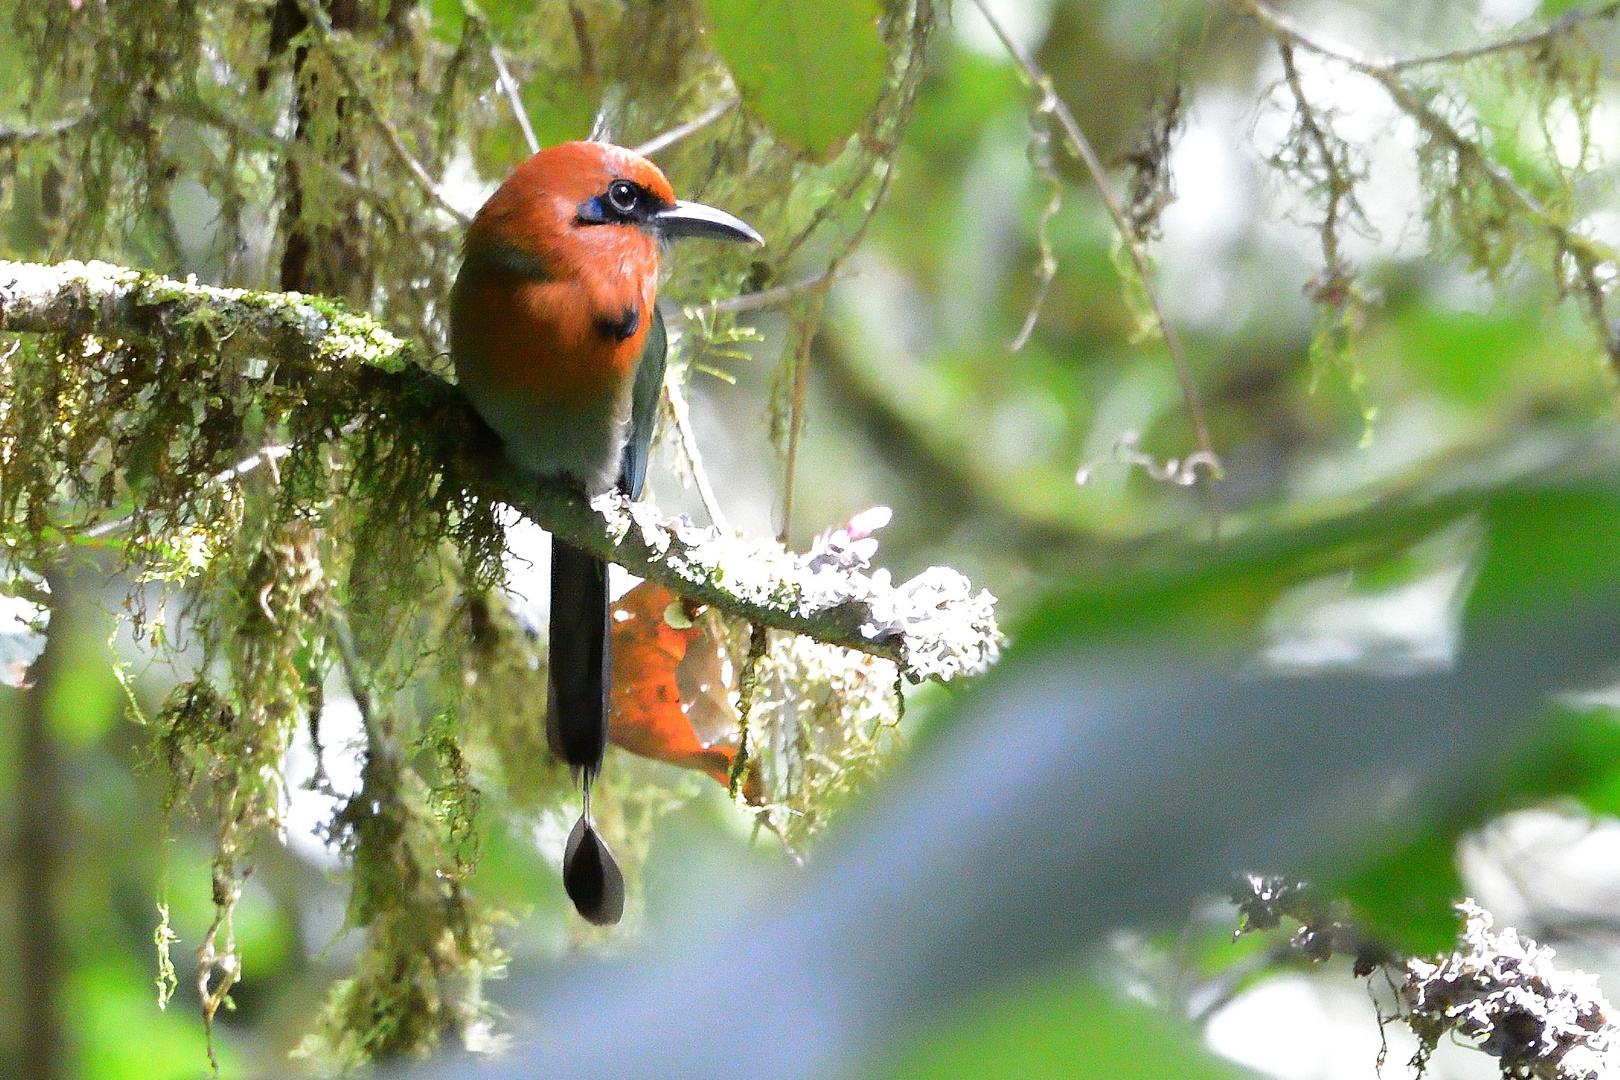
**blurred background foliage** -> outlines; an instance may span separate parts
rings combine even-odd
[[[973,4],[694,2],[29,0],[5,4],[0,74],[0,253],[18,259],[100,258],[217,283],[335,294],[437,349],[463,218],[529,149],[498,75],[503,63],[540,144],[601,132],[631,146],[742,97],[657,156],[680,192],[739,212],[772,238],[763,256],[705,247],[675,254],[665,287],[696,431],[720,504],[735,525],[799,542],[877,503],[895,508],[878,560],[901,577],[946,562],[998,593],[1017,648],[1089,645],[1166,632],[1246,647],[1279,665],[1434,662],[1477,613],[1609,582],[1620,511],[1606,495],[1524,496],[1520,482],[1613,435],[1616,365],[1601,315],[1615,263],[1590,266],[1412,118],[1368,74],[1296,48],[1297,82],[1341,145],[1307,138],[1275,41],[1240,3],[1002,0],[991,7],[1077,116],[1139,224],[1221,460],[1221,482],[1181,488],[1128,458],[1183,459],[1198,443],[1163,336],[1150,332],[1098,191],[1059,140],[1047,146],[1062,202],[1044,229],[1057,270],[1028,344],[1008,351],[1039,289],[1044,205],[1037,96]],[[208,1071],[191,955],[210,927],[214,822],[165,807],[170,787],[147,732],[129,722],[114,657],[149,712],[177,678],[130,634],[116,558],[97,553],[57,578],[49,695],[0,688],[0,827],[17,842],[3,868],[8,949],[0,950],[0,1028],[7,1075],[188,1078]],[[1088,970],[995,990],[916,1037],[884,1076],[1227,1075],[1199,1042],[1279,1076],[1370,1075],[1375,1056],[1290,1048],[1301,1006],[1347,1016],[1336,970],[1313,991],[1272,941],[1229,943],[1233,909],[1215,904],[1183,927],[1126,933]],[[1456,934],[1450,903],[1470,891],[1598,970],[1613,963],[1620,898],[1611,815],[1620,812],[1620,738],[1605,700],[1556,707],[1545,742],[1472,764],[1452,806],[1321,881],[1399,948],[1435,952]],[[308,735],[290,749],[284,838],[256,845],[232,922],[244,973],[214,1031],[223,1076],[281,1076],[366,1055],[307,1043],[334,981],[353,975],[361,949],[329,823],[337,802],[299,786],[317,775]],[[1404,83],[1594,251],[1620,240],[1614,183],[1620,133],[1614,21],[1596,16],[1539,45],[1400,71]],[[464,734],[475,785],[476,866],[468,884],[515,968],[533,972],[576,950],[620,948],[571,924],[554,868],[567,822],[548,807],[562,789],[517,715],[509,728]],[[642,868],[647,925],[679,924],[697,878],[736,883],[784,858],[711,783],[621,756],[606,774],[609,825]],[[1523,33],[1587,8],[1549,0],[1357,0],[1288,6],[1300,26],[1373,57],[1431,54]],[[331,784],[349,792],[360,779],[358,719],[346,698],[320,712]],[[912,690],[904,736],[925,740],[953,719],[953,690]],[[666,427],[659,505],[703,514]],[[42,980],[55,988],[60,1032],[30,1025],[23,999]],[[159,928],[172,931],[178,992],[159,1013]],[[533,607],[535,574],[514,557],[511,584]],[[479,1016],[457,1033],[488,1045],[501,1028]],[[726,298],[776,289],[775,303],[727,310]],[[1527,844],[1553,869],[1526,880]],[[513,551],[535,555],[533,531],[516,530]]]

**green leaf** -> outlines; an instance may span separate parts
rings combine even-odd
[[[1504,612],[1556,611],[1584,596],[1596,595],[1616,586],[1620,565],[1614,554],[1620,539],[1620,496],[1608,480],[1582,488],[1504,492],[1494,499],[1487,514],[1488,542],[1486,559],[1468,602],[1467,615],[1472,620]]]
[[[881,94],[886,65],[885,47],[879,33],[880,4],[875,0],[705,0],[715,47],[732,72],[748,109],[782,140],[816,159],[828,158],[858,129]]]
[[[1593,814],[1620,815],[1620,718],[1612,708],[1595,708],[1589,711],[1565,710],[1557,713],[1544,741],[1520,756],[1518,767],[1508,776],[1516,803],[1573,798]]]
[[[431,33],[437,39],[448,44],[455,44],[462,34],[465,23],[465,10],[460,0],[430,0],[428,7],[428,21]]]
[[[1445,953],[1454,948],[1462,924],[1454,906],[1465,894],[1455,856],[1458,842],[1470,826],[1482,824],[1487,814],[1477,811],[1463,819],[1449,816],[1430,822],[1362,866],[1346,880],[1329,877],[1318,882],[1328,895],[1341,896],[1351,903],[1356,923],[1376,940],[1407,955],[1431,955]]]
[[[1167,1013],[1124,999],[1102,988],[1078,972],[1070,971],[986,994],[904,1042],[885,1067],[866,1074],[876,1080],[954,1080],[1038,1077],[1060,1080],[1096,1077],[1123,1080],[1175,1077],[1185,1080],[1230,1080],[1244,1074],[1204,1051],[1190,1027]]]
[[[1620,809],[1620,723],[1611,709],[1580,711],[1553,709],[1534,737],[1465,768],[1468,785],[1454,804],[1405,833],[1397,844],[1383,849],[1342,877],[1326,876],[1316,883],[1351,902],[1357,921],[1377,939],[1409,955],[1437,954],[1451,950],[1462,925],[1453,905],[1466,894],[1455,857],[1461,837],[1500,814],[1537,805],[1575,801],[1590,812],[1612,814]]]

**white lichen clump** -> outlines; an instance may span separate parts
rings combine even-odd
[[[859,631],[867,641],[897,640],[901,672],[913,682],[933,677],[943,680],[985,672],[999,657],[1001,637],[995,618],[996,597],[986,590],[975,591],[966,576],[948,567],[933,566],[897,587],[885,568],[868,572],[876,543],[869,534],[883,523],[861,515],[849,525],[818,537],[808,554],[789,552],[775,542],[730,535],[682,519],[666,520],[649,503],[632,503],[615,492],[593,499],[591,507],[605,518],[609,535],[619,544],[634,532],[654,561],[665,564],[692,584],[715,585],[745,601],[809,618],[854,604],[865,608]]]
[[[770,649],[758,662],[758,687],[749,719],[767,800],[766,818],[791,855],[798,859],[852,797],[864,790],[892,764],[902,747],[899,732],[900,700],[895,691],[896,666],[892,661],[774,631]]]
[[[1458,906],[1468,921],[1464,937],[1469,951],[1457,953],[1437,964],[1409,959],[1401,998],[1409,1011],[1408,1022],[1423,1044],[1417,1062],[1421,1067],[1440,1039],[1452,1031],[1475,1041],[1481,1050],[1499,1058],[1506,1074],[1557,1080],[1603,1080],[1620,1075],[1611,1007],[1599,991],[1596,977],[1577,970],[1563,970],[1553,965],[1554,949],[1540,946],[1509,927],[1495,933],[1491,915],[1470,900]]]

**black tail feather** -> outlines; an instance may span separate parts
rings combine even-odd
[[[563,879],[566,891],[581,916],[596,926],[616,925],[622,917],[625,904],[625,886],[622,874],[610,851],[590,822],[587,811],[577,821],[567,841],[563,863]]]
[[[551,751],[581,773],[587,788],[600,768],[608,737],[608,700],[610,688],[610,634],[607,563],[554,539],[552,545],[547,733]]]

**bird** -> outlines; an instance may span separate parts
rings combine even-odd
[[[507,461],[529,475],[595,496],[614,489],[638,499],[644,483],[666,363],[667,337],[656,304],[661,247],[670,241],[694,236],[763,245],[763,236],[742,220],[716,207],[677,199],[665,173],[645,156],[606,142],[576,141],[545,148],[521,163],[479,209],[468,227],[449,309],[450,353],[459,390],[501,441]],[[547,744],[579,779],[583,807],[565,848],[562,881],[579,914],[596,925],[613,925],[623,916],[624,878],[591,819],[590,792],[608,742],[612,664],[607,563],[554,537],[552,546]]]

